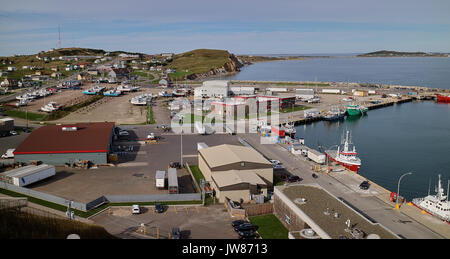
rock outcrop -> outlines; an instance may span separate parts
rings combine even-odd
[[[240,70],[240,68],[244,66],[243,62],[238,59],[234,54],[230,54],[228,58],[228,61],[221,67],[213,69],[205,73],[198,73],[187,76],[187,79],[192,80],[210,77],[212,76],[227,75],[241,71]]]

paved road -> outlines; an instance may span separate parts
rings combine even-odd
[[[375,221],[385,226],[400,236],[409,239],[439,239],[446,238],[441,235],[428,228],[419,222],[399,211],[393,210],[393,206],[380,199],[374,194],[362,192],[357,188],[328,175],[320,173],[319,179],[315,179],[311,176],[313,172],[308,163],[299,160],[299,158],[295,159],[293,155],[289,153],[283,148],[277,144],[267,145],[260,145],[260,134],[239,134],[245,140],[268,158],[280,160],[291,174],[297,175],[304,179],[302,183],[310,183],[315,182],[327,190],[334,195],[342,198]]]

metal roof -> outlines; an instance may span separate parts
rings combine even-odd
[[[60,153],[79,153],[102,152],[107,152],[109,147],[112,131],[114,126],[114,122],[97,122],[95,123],[81,123],[66,125],[54,125],[44,126],[36,129],[18,146],[14,152],[15,155],[26,154],[37,154]],[[62,129],[67,127],[75,127],[78,129],[74,131],[65,131]]]
[[[210,168],[226,165],[234,163],[244,162],[248,162],[262,164],[271,166],[271,163],[266,159],[259,153],[251,147],[240,146],[234,145],[225,144],[201,149],[199,152],[206,161]]]
[[[234,185],[244,183],[248,183],[254,185],[267,185],[256,173],[250,172],[245,172],[237,170],[229,170],[231,171],[219,172],[212,174],[212,177],[219,188],[222,187]]]
[[[33,165],[30,165],[18,168],[2,173],[5,176],[13,178],[16,177],[18,178],[28,176],[40,171],[52,168],[56,168],[53,166],[45,164],[42,164],[37,166]]]

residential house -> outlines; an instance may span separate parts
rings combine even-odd
[[[59,67],[57,66],[53,67],[51,67],[51,70],[56,72],[59,71]]]
[[[19,86],[18,85],[19,81],[17,79],[7,78],[6,79],[2,81],[2,86],[10,88],[14,88]]]
[[[91,80],[92,76],[89,73],[85,72],[80,72],[82,73],[78,74],[77,79],[80,80]]]
[[[89,69],[88,68],[87,73],[93,76],[97,76],[99,74],[98,71],[99,70],[93,69]]]
[[[52,78],[58,78],[62,76],[63,75],[59,72],[53,72],[51,75]]]
[[[109,72],[108,77],[113,78],[117,80],[129,80],[130,78],[130,71],[126,68],[114,68]]]
[[[6,68],[8,69],[6,70],[11,71],[16,71],[17,70],[16,67],[10,66]]]

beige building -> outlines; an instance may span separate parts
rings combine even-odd
[[[215,191],[219,202],[224,202],[226,197],[238,202],[241,198],[246,202],[250,201],[252,196],[262,194],[267,197],[267,189],[273,187],[273,167],[271,163],[255,150],[250,147],[231,145],[226,144],[217,146],[205,148],[199,150],[199,168],[208,182]]]

